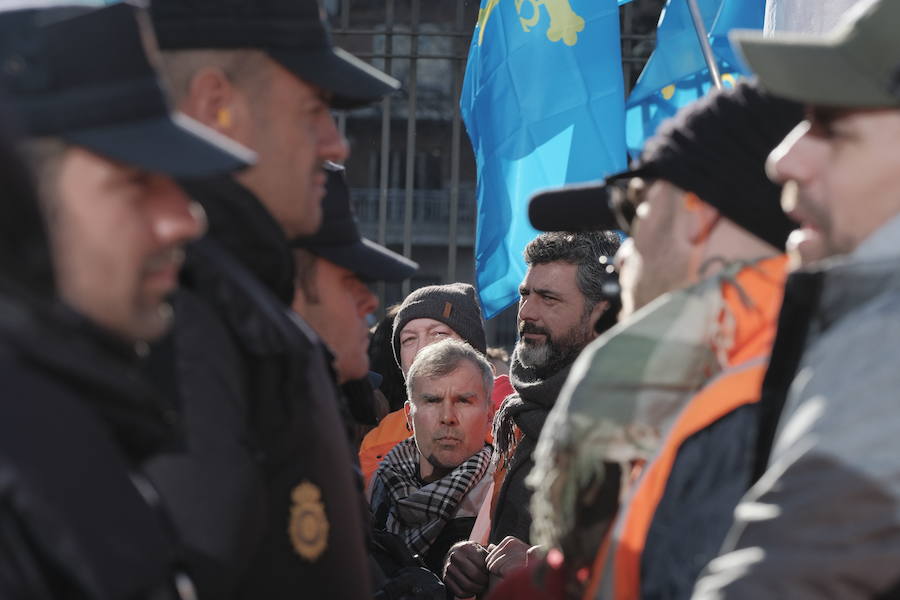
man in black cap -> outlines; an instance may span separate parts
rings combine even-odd
[[[786,271],[782,248],[792,225],[779,209],[779,188],[766,178],[763,164],[769,151],[802,117],[799,105],[763,94],[754,83],[744,81],[732,89],[710,94],[662,125],[632,170],[607,179],[604,184],[545,192],[532,199],[530,214],[536,227],[579,226],[618,227],[632,234],[615,258],[620,267],[623,310],[617,328],[584,349],[543,431],[530,480],[536,487],[533,508],[537,541],[564,550],[568,575],[595,564],[593,594],[602,597],[689,597],[700,570],[716,553],[731,522],[733,509],[748,484],[761,382],[771,344]],[[647,462],[639,480],[620,495],[618,489],[627,479],[613,478],[604,463],[618,463],[626,475],[642,461]],[[605,515],[596,511],[600,485],[617,488]],[[619,496],[630,499],[616,514]]]
[[[376,100],[397,87],[396,81],[333,47],[315,0],[155,0],[150,7],[173,93],[182,111],[257,151],[257,165],[238,176],[184,184],[189,193],[205,207],[209,220],[209,236],[189,250],[185,276],[187,291],[177,300],[174,337],[155,352],[157,372],[177,390],[186,419],[189,454],[157,461],[149,470],[191,552],[201,594],[217,598],[371,597],[363,523],[365,508],[338,409],[337,393],[329,359],[316,333],[290,309],[294,296],[295,265],[288,240],[318,230],[326,179],[324,161],[343,162],[348,151],[329,112],[331,106],[350,107]]]
[[[17,175],[18,184],[4,180],[4,257],[20,262],[16,270],[3,268],[0,316],[0,365],[6,396],[0,410],[0,596],[7,598],[127,598],[146,599],[191,597],[191,581],[181,574],[161,503],[142,473],[143,463],[176,439],[173,414],[139,376],[138,353],[168,329],[171,313],[166,300],[176,285],[184,245],[205,230],[202,214],[175,183],[171,175],[202,177],[243,167],[253,154],[183,115],[171,112],[146,53],[154,44],[145,14],[126,3],[103,9],[61,8],[0,12],[0,85],[7,90],[14,116],[28,138],[21,144],[40,180],[40,201],[49,222],[49,250],[33,214],[39,203],[22,184],[24,170]],[[14,157],[3,156],[4,170],[16,172]],[[49,277],[49,255],[55,263],[56,285]],[[54,286],[65,304],[53,301]],[[30,211],[11,211],[26,202]]]

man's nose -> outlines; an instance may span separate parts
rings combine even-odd
[[[446,401],[442,403],[441,414],[441,422],[445,425],[455,425],[458,421],[455,407],[451,401]]]
[[[340,164],[344,164],[349,156],[349,145],[338,129],[334,119],[329,112],[323,115],[318,127],[318,147],[319,157],[322,162],[327,161],[331,161]]]
[[[152,229],[158,241],[165,246],[182,244],[202,236],[206,232],[207,222],[205,213],[199,204],[191,200],[179,186],[171,178],[160,176],[159,180],[152,185],[150,203],[151,209],[148,216],[151,220]]]
[[[368,287],[364,286],[362,298],[358,305],[359,307],[359,312],[360,316],[366,316],[375,312],[379,304],[379,299]]]
[[[784,183],[788,181],[805,181],[814,173],[818,153],[824,150],[824,144],[815,140],[810,134],[811,125],[809,121],[803,121],[795,127],[769,155],[766,162],[766,173],[771,180],[776,183]]]
[[[535,300],[530,294],[529,296],[525,296],[520,299],[518,314],[518,319],[525,321],[535,321],[539,318],[535,306]]]

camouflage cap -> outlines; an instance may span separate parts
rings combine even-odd
[[[764,87],[773,94],[808,104],[827,106],[868,108],[883,107],[900,107],[900,26],[900,3],[896,0],[860,0],[830,35],[777,34],[771,38],[765,38],[757,31],[736,31],[730,36],[750,66],[757,74]]]

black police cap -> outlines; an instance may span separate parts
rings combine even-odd
[[[0,11],[0,84],[7,92],[11,106],[29,137],[58,137],[99,154],[146,170],[184,177],[197,177],[232,171],[245,166],[254,160],[254,153],[182,114],[171,112],[147,52],[154,52],[155,44],[147,16],[139,7],[125,3],[97,9],[76,9],[69,7]]]
[[[332,105],[338,108],[352,108],[376,101],[399,88],[398,81],[345,51],[333,46],[329,30],[324,20],[324,14],[316,0],[152,0],[151,12],[161,48],[173,50],[186,49],[260,49],[301,79],[332,93]]]
[[[366,281],[401,281],[409,277],[417,271],[418,264],[392,251],[361,236],[350,205],[350,194],[342,166],[328,164],[326,170],[327,174],[326,193],[323,203],[323,219],[319,230],[315,235],[297,238],[291,242],[292,247],[303,248],[351,271]]]

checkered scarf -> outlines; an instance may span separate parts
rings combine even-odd
[[[404,538],[407,545],[414,553],[421,555],[426,553],[456,512],[458,505],[468,492],[473,489],[484,476],[491,462],[492,448],[487,446],[461,464],[448,475],[436,481],[423,485],[419,475],[419,453],[414,438],[409,438],[395,446],[382,462],[375,478],[387,489],[390,499],[390,507],[386,522],[386,530]]]

